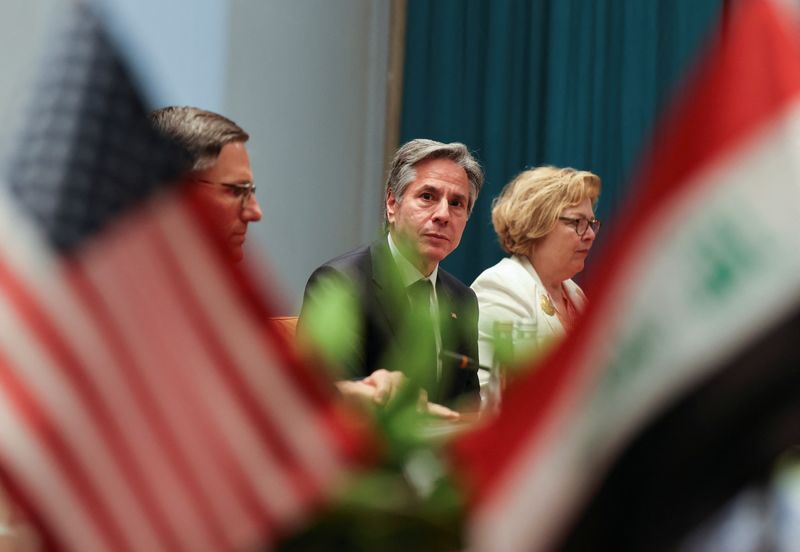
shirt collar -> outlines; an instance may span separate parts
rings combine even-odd
[[[430,280],[435,291],[438,273],[438,263],[434,268],[430,275],[426,277],[406,258],[398,248],[393,239],[391,233],[387,233],[389,247],[394,260],[397,266],[401,281],[405,288],[417,281],[422,279],[426,279]]]

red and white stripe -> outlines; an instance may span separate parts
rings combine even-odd
[[[190,199],[176,194],[151,203],[66,260],[55,260],[26,238],[25,223],[9,213],[0,216],[0,232],[11,239],[0,240],[0,473],[22,503],[33,512],[51,545],[70,550],[234,550],[254,545],[297,523],[343,473],[357,453],[359,440],[344,423],[327,390],[295,358],[284,342],[265,325],[264,306],[224,260],[204,228]]]
[[[792,17],[767,0],[743,1],[729,25],[723,46],[698,73],[694,85],[671,116],[639,181],[646,191],[623,214],[628,220],[615,233],[590,290],[593,301],[576,331],[511,393],[496,423],[455,443],[454,456],[475,500],[469,523],[471,549],[500,551],[545,550],[553,544],[626,441],[672,400],[800,304],[800,232],[796,231],[800,186],[800,53]]]

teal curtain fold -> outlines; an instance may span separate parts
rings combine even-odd
[[[545,164],[592,170],[604,181],[597,215],[607,223],[620,216],[619,207],[628,192],[628,180],[647,144],[656,120],[700,50],[715,39],[726,0],[408,0],[401,141],[419,137],[464,142],[476,154],[486,171],[486,182],[459,248],[444,261],[444,267],[467,283],[502,257],[490,220],[491,201],[511,178],[524,168]]]

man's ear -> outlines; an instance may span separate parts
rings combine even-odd
[[[388,190],[386,198],[386,208],[387,220],[390,225],[395,223],[395,215],[398,202],[396,201],[394,193],[390,190]]]

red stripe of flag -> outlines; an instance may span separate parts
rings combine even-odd
[[[59,429],[55,427],[51,418],[45,415],[45,410],[40,403],[39,398],[19,378],[15,372],[15,363],[8,358],[4,351],[0,351],[0,385],[20,416],[27,424],[27,429],[48,451],[51,456],[59,459],[63,479],[77,494],[87,497],[85,505],[92,517],[98,520],[97,526],[106,541],[114,544],[120,550],[133,550],[120,525],[118,520],[114,518],[88,472],[89,467],[84,465],[76,456],[70,442],[63,437]]]
[[[211,423],[212,409],[197,398],[189,383],[194,376],[191,367],[186,365],[187,350],[176,346],[172,338],[175,328],[172,324],[187,325],[185,318],[170,318],[159,303],[153,300],[153,290],[169,284],[161,281],[159,276],[151,277],[145,264],[156,263],[155,255],[146,248],[143,221],[138,220],[124,231],[124,248],[113,239],[101,246],[85,264],[91,264],[95,274],[92,282],[109,298],[126,337],[132,338],[131,347],[138,347],[137,369],[141,370],[150,388],[166,406],[166,419],[171,422],[179,437],[179,446],[185,448],[190,467],[216,518],[220,520],[222,532],[228,547],[232,546],[230,528],[225,519],[254,520],[251,489],[246,489],[244,496],[234,491],[241,491],[244,478],[215,424]]]
[[[27,520],[41,524],[36,536],[44,540],[44,550],[83,550],[88,549],[101,550],[109,547],[107,534],[97,526],[98,519],[91,517],[91,510],[84,507],[82,503],[85,497],[79,494],[71,479],[64,477],[61,468],[49,450],[48,443],[41,441],[39,433],[30,430],[25,414],[20,411],[4,386],[0,386],[0,408],[4,425],[2,433],[6,442],[14,442],[14,450],[0,450],[0,473],[4,478],[3,489],[9,493],[7,497],[18,496],[17,503],[27,515]],[[47,477],[42,477],[38,470],[44,462],[48,464]],[[64,539],[63,533],[67,526],[72,533]]]
[[[248,480],[240,459],[234,456],[234,450],[230,447],[219,422],[225,416],[214,416],[205,401],[209,399],[203,395],[203,390],[195,387],[193,382],[205,378],[205,370],[214,371],[213,358],[208,358],[207,343],[195,339],[192,328],[201,316],[185,316],[196,311],[188,305],[171,304],[189,284],[178,274],[171,272],[165,264],[163,243],[152,224],[140,222],[139,232],[142,238],[134,243],[128,238],[125,259],[113,263],[113,268],[119,271],[118,278],[128,281],[128,289],[139,289],[148,301],[132,301],[128,308],[140,310],[141,319],[150,319],[153,308],[159,310],[159,322],[162,326],[157,333],[166,339],[152,339],[153,344],[161,348],[159,355],[166,365],[173,365],[175,369],[164,373],[172,375],[172,382],[165,382],[183,398],[179,401],[189,410],[191,420],[204,429],[207,446],[212,458],[216,458],[226,487],[231,488],[231,495],[238,498],[239,505],[251,520],[259,520],[263,523],[268,516]],[[197,365],[190,365],[187,354],[196,353],[202,357]],[[235,372],[236,368],[232,363],[216,367],[217,371]],[[181,337],[189,337],[190,343],[175,343]],[[226,404],[215,404],[214,408],[227,411]],[[150,261],[149,266],[141,268],[141,263],[145,258]]]
[[[334,387],[326,378],[320,378],[318,373],[299,361],[291,347],[286,347],[286,342],[280,334],[274,331],[270,319],[270,314],[278,311],[274,302],[258,288],[254,285],[254,281],[266,281],[268,290],[278,287],[260,274],[258,279],[240,267],[224,263],[228,270],[226,275],[230,278],[231,286],[241,298],[241,307],[247,309],[247,316],[251,318],[261,327],[265,329],[265,334],[269,339],[276,354],[280,355],[280,364],[293,367],[284,371],[285,378],[291,382],[315,408],[328,409]],[[195,230],[210,242],[219,242],[220,238],[215,234],[211,216],[208,211],[208,207],[201,198],[190,189],[184,189],[183,201],[192,219],[198,221]]]
[[[113,459],[120,468],[119,473],[126,483],[131,495],[138,503],[141,514],[146,517],[149,523],[165,542],[166,549],[174,549],[176,543],[175,536],[163,520],[164,511],[145,483],[145,476],[141,465],[135,461],[131,443],[124,439],[125,429],[116,423],[116,417],[112,415],[108,404],[94,382],[87,375],[70,344],[67,343],[65,335],[57,330],[52,320],[44,312],[38,299],[11,272],[5,263],[0,262],[0,285],[8,294],[18,315],[25,319],[28,327],[36,329],[36,336],[41,346],[49,353],[70,383],[97,428]]]
[[[203,521],[201,525],[203,531],[209,531],[209,540],[213,547],[223,551],[226,541],[224,531],[213,512],[212,497],[206,495],[193,475],[191,464],[178,441],[172,427],[165,423],[166,415],[156,398],[152,396],[135,361],[124,333],[116,324],[113,309],[89,280],[78,264],[74,264],[70,273],[70,284],[80,297],[87,313],[96,320],[101,340],[108,344],[119,364],[118,372],[125,381],[131,394],[139,405],[139,410],[151,432],[155,435],[156,446],[164,451],[163,456],[165,461],[171,465],[171,473],[179,483],[181,489],[190,497],[189,506],[197,509],[197,513]]]
[[[262,341],[266,329],[249,316],[250,306],[237,294],[228,293],[230,276],[227,272],[217,270],[221,266],[212,259],[210,263],[193,263],[191,267],[184,262],[180,269],[187,271],[186,278],[195,279],[193,286],[196,302],[208,315],[221,319],[230,318],[230,323],[216,325],[219,341],[226,346],[229,355],[235,351],[235,359],[230,359],[239,365],[239,375],[255,396],[262,397],[257,404],[266,423],[279,432],[279,439],[287,444],[296,464],[300,461],[310,476],[319,479],[319,459],[308,454],[313,450],[314,456],[324,449],[328,437],[316,419],[318,410],[291,381],[287,376],[285,366],[274,359],[276,352],[264,342],[260,348],[253,340]],[[169,236],[174,250],[190,245],[193,259],[198,256],[200,241],[196,233],[190,232],[180,234],[167,225],[164,236]],[[304,431],[299,424],[310,424],[309,428],[323,441],[310,447],[298,443],[298,431]],[[209,293],[217,298],[211,302],[206,299]],[[202,273],[204,278],[195,278],[196,273]],[[290,409],[283,412],[282,407]],[[334,462],[340,464],[338,457]]]
[[[286,476],[290,479],[296,495],[306,500],[318,493],[320,489],[304,471],[292,468],[296,461],[293,453],[286,443],[284,433],[292,428],[277,428],[275,422],[268,417],[259,406],[259,401],[243,379],[227,349],[213,329],[213,324],[204,314],[198,303],[198,299],[191,291],[191,285],[172,285],[173,291],[183,307],[196,331],[202,338],[219,378],[226,382],[229,388],[244,411],[249,421],[265,438],[274,454],[286,471]],[[159,242],[160,260],[170,273],[173,282],[179,282],[183,276],[174,253],[165,242],[162,236],[154,236]],[[216,262],[223,263],[224,259],[218,258]],[[273,359],[264,359],[265,362],[273,362]]]
[[[153,259],[166,264],[171,275],[167,280],[176,280],[171,284],[167,281],[162,282],[167,293],[173,294],[181,300],[183,305],[188,307],[186,311],[195,328],[199,326],[205,328],[203,332],[207,335],[210,331],[211,323],[203,314],[203,310],[198,308],[196,298],[189,296],[187,289],[191,287],[181,280],[180,275],[175,272],[177,263],[174,258],[167,258],[176,253],[168,251],[159,236],[159,242],[152,254]],[[130,293],[124,290],[125,281],[135,282],[139,276],[132,273],[132,268],[124,265],[121,261],[112,259],[112,272],[103,277],[115,281],[117,285],[123,287],[122,295]],[[298,478],[308,475],[298,466],[296,458],[287,456],[284,460],[284,475],[288,476],[296,472]],[[331,423],[322,416],[336,415],[336,421],[342,419],[335,408],[329,407],[324,411],[318,411],[316,415],[321,422]],[[319,490],[306,485],[307,490],[297,493],[303,501],[310,499],[310,492]],[[133,265],[137,263],[136,258],[130,258],[131,247],[129,246],[125,251],[124,257]],[[226,378],[234,382],[234,386],[243,384],[237,376],[227,373]],[[231,358],[226,348],[222,353],[226,357],[225,364]],[[348,435],[340,426],[337,428],[340,434]],[[262,430],[271,425],[269,419],[266,419],[267,426],[262,426]],[[281,442],[283,438],[276,433],[276,441]],[[294,428],[282,428],[283,431],[294,431]],[[137,307],[139,302],[135,300],[131,307]],[[111,327],[116,323],[112,322],[104,324]],[[202,404],[195,404],[195,408],[200,408]],[[103,247],[113,247],[110,243]],[[221,343],[217,341],[218,346],[222,347]],[[284,349],[276,349],[282,353]],[[283,443],[282,448],[288,450]],[[116,269],[119,273],[115,274]],[[140,227],[137,231],[141,231]]]
[[[314,418],[313,425],[320,438],[324,438],[326,445],[329,438],[335,438],[337,443],[343,443],[335,448],[343,447],[339,456],[343,455],[350,459],[364,454],[363,442],[351,428],[344,424],[341,416],[324,418],[334,411],[331,401],[332,385],[320,386],[320,378],[298,362],[291,347],[276,334],[261,310],[266,303],[243,278],[243,272],[234,271],[218,277],[226,279],[232,277],[235,282],[234,289],[244,288],[244,293],[224,300],[222,305],[218,302],[213,304],[234,316],[229,304],[234,304],[244,312],[243,320],[254,320],[260,338],[266,336],[270,339],[260,347],[245,346],[245,350],[252,356],[258,354],[276,358],[276,363],[263,366],[270,372],[267,382],[275,399],[286,401],[287,397],[274,388],[278,384],[292,395],[292,400],[283,406],[290,407],[298,414],[302,414],[306,424],[310,422],[309,414]],[[270,419],[274,418],[278,425],[290,428],[298,423],[289,411],[282,411],[275,400],[267,400],[261,403]],[[239,357],[249,385],[254,385],[254,391],[265,397],[270,393],[259,382],[255,382],[252,370],[262,371],[262,369]],[[179,244],[197,239],[197,234],[188,230],[180,235],[174,230],[166,233]],[[214,285],[218,265],[203,265],[211,273],[209,282],[198,282],[202,287]],[[239,325],[243,335],[228,335],[229,340],[247,340],[244,336],[253,326]],[[291,428],[285,432],[296,448],[299,434]],[[317,458],[309,458],[312,466],[320,465]],[[317,469],[313,472],[319,477],[325,474]],[[341,436],[350,434],[349,440],[342,441]],[[315,443],[314,449],[319,450],[323,443]],[[189,196],[188,201],[192,209],[196,208]],[[206,272],[195,268],[193,272]],[[210,304],[204,308],[212,308]]]

